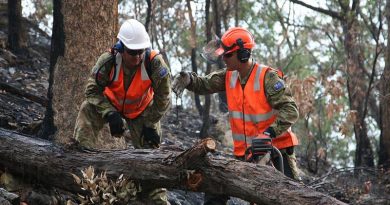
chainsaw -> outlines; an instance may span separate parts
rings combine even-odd
[[[270,161],[271,157],[276,156],[279,160],[278,159],[278,164],[274,165],[276,169],[283,173],[284,175],[284,170],[283,159],[282,155],[279,149],[272,145],[272,140],[269,136],[262,135],[261,137],[253,138],[252,141],[251,146],[250,146],[246,149],[245,156],[245,161],[259,164],[264,165],[265,165]]]

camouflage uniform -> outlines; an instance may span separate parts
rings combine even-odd
[[[106,122],[104,119],[109,112],[117,110],[103,94],[104,86],[109,84],[110,80],[110,73],[114,63],[110,53],[106,52],[101,55],[93,68],[87,83],[85,94],[86,99],[82,104],[76,122],[74,133],[74,138],[79,142],[81,146],[93,148],[95,145],[101,130]],[[136,119],[129,119],[123,118],[126,120],[131,137],[126,140],[131,140],[134,148],[151,148],[148,144],[144,143],[141,135],[143,127],[147,127],[157,129],[158,134],[161,136],[160,120],[170,106],[170,72],[168,67],[164,61],[161,55],[157,55],[151,63],[152,73],[150,77],[154,93],[153,99],[146,109]],[[148,193],[143,192],[142,195],[147,196],[157,204],[168,204],[165,189],[152,190]],[[125,87],[128,88],[136,72],[136,69],[125,69],[123,73]]]
[[[271,107],[278,110],[277,118],[271,126],[274,130],[277,137],[288,129],[298,118],[298,111],[297,106],[288,88],[276,90],[274,85],[278,83],[282,83],[284,88],[284,80],[280,78],[275,71],[270,70],[265,74],[264,83],[267,99]],[[191,73],[192,83],[185,88],[199,94],[208,94],[225,91],[225,83],[226,69],[222,69],[211,73],[203,77],[198,76],[194,73]],[[293,173],[288,177],[299,180],[295,154],[290,149],[288,152],[281,150],[286,159],[288,166],[293,170],[286,173]],[[244,78],[239,78],[243,89],[253,69],[253,66],[250,71]]]
[[[275,71],[270,70],[265,74],[264,83],[267,99],[272,108],[277,109],[278,113],[277,118],[273,124],[271,125],[275,132],[276,136],[280,135],[288,129],[298,118],[298,109],[289,89],[287,88],[276,90],[274,85],[281,82],[284,88],[285,83],[283,79],[281,79]],[[225,83],[226,69],[222,69],[211,73],[203,77],[197,76],[197,73],[191,73],[191,83],[186,88],[198,94],[210,94],[227,90],[225,89]],[[295,155],[293,151],[293,147],[281,150],[284,162],[284,171],[285,175],[293,179],[300,180]],[[228,196],[205,194],[205,205],[212,204],[225,204],[228,199]],[[240,82],[243,88],[244,88],[247,81],[253,69],[253,66],[250,71],[244,78],[239,77]],[[277,163],[275,159],[272,162]],[[241,160],[245,159],[238,159]]]

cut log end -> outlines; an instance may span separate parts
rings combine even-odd
[[[212,138],[208,138],[206,139],[205,139],[203,143],[205,148],[208,152],[215,152],[216,148],[216,143]]]
[[[203,177],[201,173],[197,171],[192,171],[194,172],[187,173],[187,186],[190,190],[195,191],[197,191],[198,187],[199,187],[203,180]]]

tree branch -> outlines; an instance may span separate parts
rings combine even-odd
[[[313,10],[316,11],[317,11],[326,15],[330,16],[339,20],[342,20],[342,16],[337,12],[331,10],[327,10],[319,7],[315,7],[311,5],[305,3],[299,0],[289,0],[292,2],[300,5]]]

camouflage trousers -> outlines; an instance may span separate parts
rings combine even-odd
[[[299,175],[299,169],[298,169],[296,157],[293,149],[295,149],[292,147],[288,147],[290,148],[283,149],[279,151],[282,153],[283,160],[284,174],[288,177],[292,179],[294,179],[298,181],[301,181],[301,177]],[[273,158],[272,160],[273,164],[278,164],[278,158]]]
[[[73,136],[77,142],[78,141],[81,146],[88,148],[95,148],[99,138],[101,138],[102,133],[101,132],[106,123],[101,114],[97,110],[95,106],[86,101],[84,101],[81,106],[76,120],[74,132]],[[135,119],[123,119],[126,121],[127,127],[129,131],[129,135],[125,135],[126,141],[131,141],[132,145],[137,149],[146,148],[153,148],[147,144],[143,143],[142,130],[145,122],[144,118],[141,116]],[[158,189],[150,190],[145,190],[140,193],[136,196],[140,200],[149,200],[148,204],[152,204],[163,205],[170,204],[167,200],[167,191],[163,187]],[[161,131],[160,122],[155,124],[154,130],[156,128],[158,133],[161,137]]]

